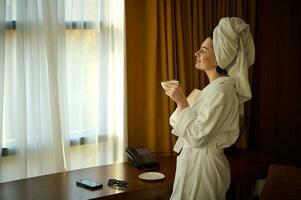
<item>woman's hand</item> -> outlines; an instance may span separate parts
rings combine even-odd
[[[170,97],[173,101],[177,103],[178,108],[181,110],[185,108],[189,105],[186,99],[186,97],[183,92],[181,87],[182,86],[178,85],[169,84],[165,86],[165,94]]]

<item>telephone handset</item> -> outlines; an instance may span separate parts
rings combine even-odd
[[[139,148],[127,147],[125,151],[126,153],[129,157],[130,158],[129,163],[135,167],[139,169],[142,169],[146,171],[151,171],[158,170],[159,168],[159,163],[146,148]]]

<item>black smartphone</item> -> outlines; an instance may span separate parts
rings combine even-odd
[[[100,183],[93,180],[87,179],[82,179],[77,181],[76,180],[76,185],[82,187],[83,187],[90,190],[94,190],[99,189],[103,187],[103,184]]]

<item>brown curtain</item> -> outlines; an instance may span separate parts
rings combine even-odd
[[[253,32],[255,29],[255,1],[231,0],[233,1],[207,0],[125,0],[126,12],[126,49],[127,84],[128,142],[129,146],[137,147],[144,146],[155,152],[171,152],[175,138],[170,134],[169,117],[175,108],[175,104],[165,95],[160,83],[163,80],[178,79],[184,91],[187,95],[195,88],[203,88],[208,82],[205,74],[195,69],[195,62],[194,53],[200,46],[205,37],[211,32],[217,24],[220,18],[227,16],[236,16],[240,17],[250,24]]]
[[[266,0],[264,1],[258,1],[258,18],[256,32],[256,40],[255,44],[257,48],[256,63],[254,67],[254,78],[251,123],[251,141],[256,147],[282,157],[286,160],[298,161],[301,167],[301,132],[300,128],[301,120],[301,94],[300,90],[301,86],[301,62],[300,58],[301,46],[301,21],[300,2],[297,0],[284,1],[276,0]]]

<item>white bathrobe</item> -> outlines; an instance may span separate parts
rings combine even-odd
[[[223,152],[223,149],[230,146],[237,140],[239,133],[239,121],[238,100],[235,88],[235,80],[230,77],[220,77],[211,82],[199,93],[190,105],[180,112],[177,109],[170,118],[170,123],[173,128],[172,133],[179,137],[174,149],[176,151],[183,149],[177,159],[177,163],[173,191],[170,199],[175,200],[224,200],[230,184],[230,171],[228,161]]]

